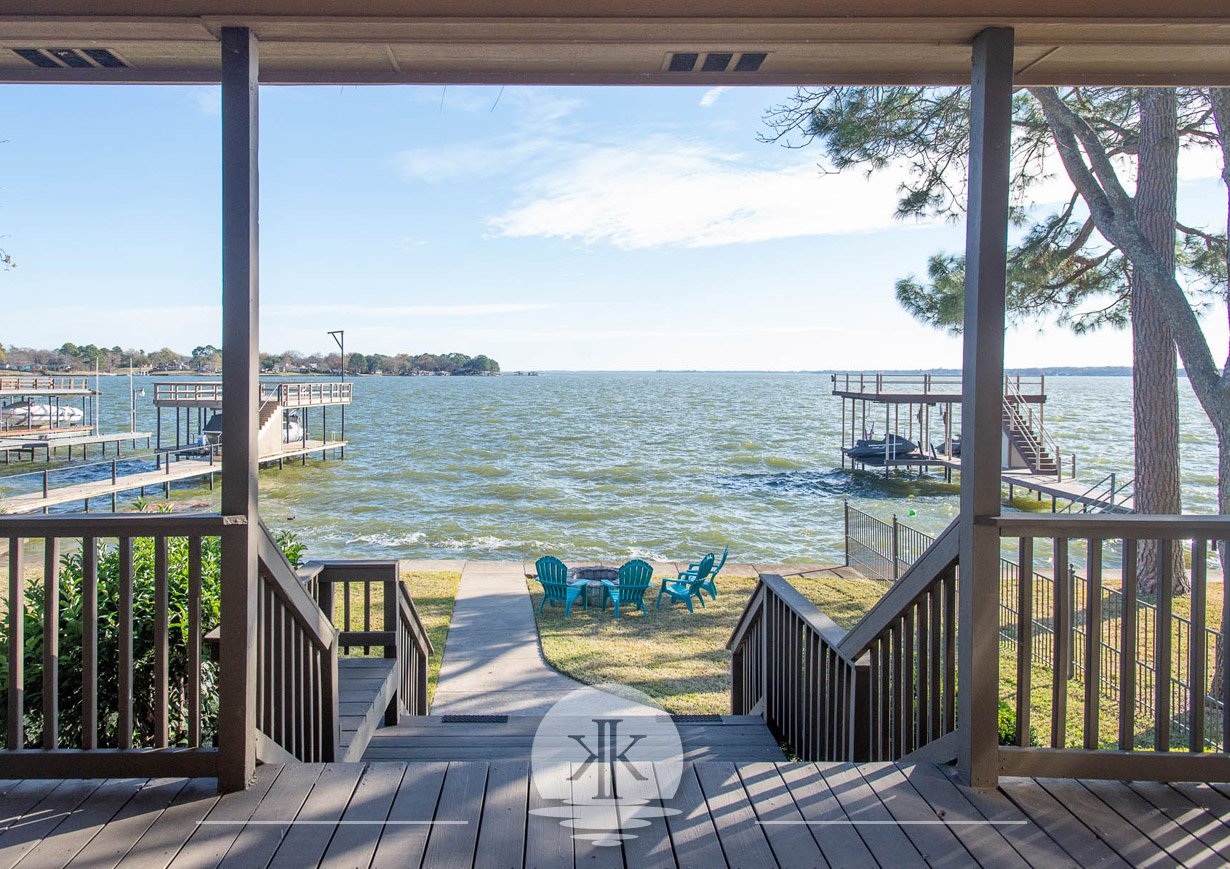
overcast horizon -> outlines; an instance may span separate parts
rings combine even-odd
[[[938,220],[902,222],[893,219],[899,174],[821,173],[819,148],[792,150],[757,142],[763,111],[792,93],[786,88],[519,88],[433,87],[261,89],[261,343],[268,351],[329,352],[328,330],[345,329],[348,352],[487,354],[508,370],[807,371],[960,367],[960,338],[930,330],[901,311],[892,294],[897,278],[924,273],[929,254],[963,249],[964,226]],[[150,350],[220,343],[219,105],[217,87],[4,86],[0,89],[7,120],[0,145],[0,244],[18,265],[0,276],[6,307],[0,343],[54,349],[67,341]],[[1009,330],[1006,358],[1008,368],[1131,365],[1130,335],[1122,330],[1078,337],[1052,324],[1027,323]],[[1226,198],[1215,150],[1185,152],[1181,163],[1180,218],[1188,224],[1224,229]],[[1227,346],[1226,318],[1216,314],[1204,320],[1212,347]],[[1038,207],[1067,197],[1063,178],[1042,185]]]

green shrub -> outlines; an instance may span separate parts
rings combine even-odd
[[[133,539],[133,746],[153,747],[155,714],[154,631],[155,598],[153,538]],[[59,662],[59,688],[60,746],[80,747],[82,726],[82,554],[78,551],[62,556],[60,573]],[[99,726],[98,743],[101,747],[118,746],[119,660],[119,546],[109,543],[100,547],[98,558],[98,656],[97,695]],[[168,538],[168,706],[169,744],[188,745],[188,539]],[[44,582],[38,577],[27,581],[25,617],[25,717],[27,745],[42,745],[42,679]],[[201,635],[217,628],[219,621],[220,539],[202,539]],[[216,731],[218,666],[206,656],[203,648],[200,671],[202,744],[212,744]],[[294,564],[301,558],[304,547],[292,532],[276,534],[278,544]],[[0,659],[0,693],[8,694],[9,681],[7,631],[3,636],[4,655]]]
[[[998,702],[998,741],[1000,745],[1017,745],[1017,716],[1014,706],[1003,699]],[[1037,745],[1037,733],[1032,724],[1029,728],[1029,745]]]

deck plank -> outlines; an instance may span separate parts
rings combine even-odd
[[[922,859],[920,853],[899,826],[891,825],[893,818],[868,783],[858,772],[857,765],[849,763],[817,764],[826,783],[867,847],[881,866],[910,866],[918,864]]]
[[[729,863],[738,866],[776,866],[773,853],[756,817],[733,763],[707,763],[695,767],[699,781],[723,850]]]
[[[22,861],[22,867],[63,867],[97,836],[107,823],[132,799],[144,782],[140,779],[110,779],[103,782],[60,824]]]
[[[808,821],[811,834],[830,865],[860,869],[867,869],[878,865],[854,826],[849,824],[848,819],[840,804],[814,764],[798,762],[778,765],[778,769],[802,818]]]
[[[528,761],[510,761],[490,763],[475,855],[475,865],[497,869],[522,869],[524,862],[524,850],[530,769]]]
[[[1195,817],[1182,816],[1181,823],[1230,865],[1230,800],[1206,784],[1184,783],[1167,784],[1148,782],[1136,782],[1129,785],[1166,812],[1165,802],[1156,795],[1162,789],[1172,790],[1195,807],[1201,814]],[[1172,818],[1177,816],[1168,811]]]
[[[266,865],[272,858],[290,827],[290,822],[296,818],[323,769],[321,765],[290,764],[283,769],[260,804],[252,814],[250,820],[256,822],[243,827],[221,861],[220,866],[237,869]]]
[[[372,867],[418,867],[421,863],[431,829],[430,823],[435,816],[447,767],[445,763],[418,763],[408,765],[395,795],[388,818],[391,823],[383,829],[372,862]]]
[[[1108,845],[1130,864],[1138,866],[1160,861],[1165,863],[1167,858],[1163,849],[1128,823],[1095,793],[1082,786],[1080,782],[1071,779],[1037,778],[1036,781],[1054,797],[1068,808],[1100,839]]]
[[[1194,838],[1178,822],[1121,781],[1082,781],[1083,786],[1118,813],[1138,836],[1146,836],[1173,858],[1185,865],[1218,865],[1221,861],[1209,848]],[[1172,791],[1174,803],[1178,803],[1184,811],[1195,811],[1195,807]]]
[[[601,802],[597,803],[599,786],[596,773],[600,768],[598,764],[587,765],[572,763],[570,773],[572,804],[577,809],[572,830],[574,866],[592,869],[621,869],[624,865],[622,847],[617,837],[608,834],[619,834],[619,815],[615,806]],[[620,767],[613,764],[603,769],[604,774],[613,768],[615,772],[613,787],[615,793],[621,793]],[[601,844],[612,840],[615,845]],[[591,838],[598,835],[602,840]]]
[[[118,865],[185,787],[189,779],[179,778],[157,779],[145,783],[132,798],[70,862],[68,866],[113,867]]]
[[[6,831],[11,824],[21,818],[25,812],[51,793],[61,783],[54,780],[6,780],[0,781],[0,833]]]
[[[206,817],[219,798],[215,779],[191,779],[129,851],[120,865],[140,866],[144,869],[165,869],[197,828],[197,823]]]
[[[1061,802],[1057,800],[1035,780],[1024,778],[1001,779],[1000,788],[1022,812],[1040,827],[1044,829],[1075,862],[1086,869],[1097,867],[1124,867],[1128,865],[1109,845],[1102,840]]]
[[[760,823],[762,831],[779,863],[784,866],[828,866],[829,862],[823,855],[776,766],[770,763],[743,763],[736,766],[745,791]]]
[[[893,763],[867,763],[859,765],[859,771],[895,820],[903,823],[902,828],[929,865],[934,867],[968,865],[972,857],[960,839],[946,826],[934,807],[921,798],[909,784],[900,768]],[[1003,843],[1009,855],[1014,853]]]
[[[667,823],[674,849],[676,862],[680,869],[712,869],[726,864],[714,824],[696,774],[695,767],[689,765],[684,767],[676,794],[666,801],[666,807],[680,813],[667,815]]]
[[[1028,864],[1002,835],[1001,828],[987,818],[945,777],[933,765],[924,764],[899,768],[902,779],[899,787],[912,787],[935,815],[951,825],[947,829],[958,838],[975,860],[985,864],[990,863],[1004,869],[1026,869]]]
[[[99,781],[71,781],[57,782],[51,781],[42,799],[26,807],[24,811],[17,815],[0,836],[0,867],[11,867],[33,850],[44,838],[48,836],[101,785]],[[27,791],[27,797],[44,790],[40,789]]]
[[[563,826],[561,818],[536,814],[536,810],[558,808],[557,801],[544,799],[535,781],[530,781],[528,792],[529,816],[527,820],[525,851],[525,865],[537,869],[571,869],[574,865],[573,846],[569,829]]]
[[[218,865],[244,828],[243,824],[250,819],[282,771],[282,767],[275,765],[259,765],[256,770],[252,784],[245,790],[222,795],[211,807],[207,815],[199,821],[181,850],[176,854],[170,865],[196,868]]]
[[[295,819],[297,823],[289,829],[270,862],[270,866],[301,867],[305,865],[315,865],[323,856],[336,830],[336,824],[348,807],[352,795],[365,768],[364,764],[327,764],[324,768]]]
[[[621,817],[629,817],[646,822],[646,826],[624,829],[624,833],[631,837],[623,840],[624,865],[641,869],[673,869],[677,866],[674,856],[670,835],[665,818],[654,812],[665,804],[661,797],[661,785],[658,778],[659,773],[658,764],[651,764],[647,774],[654,777],[654,791],[658,796],[645,807],[649,813],[648,817],[633,810],[621,809]]]
[[[436,825],[432,826],[423,865],[433,868],[450,869],[472,866],[476,846],[488,771],[487,762],[450,762],[444,781],[440,801],[435,817]]]
[[[996,828],[1000,834],[1029,866],[1039,869],[1078,869],[1078,864],[1039,826],[1031,820],[1010,800],[1002,792],[971,788],[954,780],[948,769],[929,764],[920,764],[910,768],[908,776],[917,789],[929,779],[938,779],[946,782],[987,820],[1009,823]]]
[[[346,867],[368,866],[373,858],[397,791],[406,771],[406,763],[382,763],[368,766],[357,786],[342,819],[345,823],[338,828],[322,860],[322,865],[342,869]]]

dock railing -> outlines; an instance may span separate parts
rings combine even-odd
[[[1203,680],[1205,697],[1202,736],[1206,751],[1222,751],[1225,743],[1223,701],[1211,676],[1215,668],[1209,665],[1223,647],[1223,626],[1196,622],[1197,589],[1190,598],[1191,616],[1171,607],[1163,617],[1163,594],[1150,599],[1135,595],[1135,608],[1128,607],[1129,577],[1135,569],[1135,559],[1124,554],[1121,542],[1118,557],[1122,577],[1119,588],[1102,581],[1102,557],[1093,562],[1100,576],[1091,583],[1088,560],[1084,574],[1067,560],[1074,552],[1065,544],[1056,563],[1053,540],[1048,539],[1032,554],[1039,558],[1048,550],[1052,570],[1034,570],[1028,583],[1021,584],[1020,558],[1000,557],[1000,640],[1010,649],[1027,648],[1033,664],[1046,669],[1054,665],[1056,644],[1067,647],[1068,677],[1077,680],[1096,679],[1102,697],[1112,703],[1132,702],[1141,727],[1157,718],[1159,710],[1190,709]],[[935,539],[899,521],[885,522],[846,504],[846,562],[872,578],[893,581],[893,565],[899,573],[913,564]],[[1173,716],[1169,727],[1175,740],[1187,745],[1193,737],[1191,719]],[[1099,596],[1097,645],[1091,647],[1088,615],[1091,595]],[[1160,623],[1171,649],[1170,662],[1159,660],[1156,642]],[[1126,620],[1138,635],[1129,655],[1124,654],[1123,629]],[[1159,685],[1169,699],[1165,705],[1158,702]],[[1055,564],[1067,564],[1056,581]],[[1078,541],[1077,549],[1088,551],[1089,541]],[[1124,669],[1133,656],[1136,660],[1130,674]],[[1056,594],[1068,604],[1056,609]],[[1020,619],[1020,612],[1031,611],[1031,619]],[[1140,689],[1128,692],[1124,687],[1130,683]],[[1091,677],[1087,660],[1095,659]]]
[[[2,375],[0,379],[0,393],[38,395],[52,393],[72,393],[81,395],[93,393],[88,376],[51,376],[29,375]]]
[[[352,402],[353,386],[352,382],[326,381],[324,382],[293,382],[277,384],[277,398],[283,407],[303,407],[308,406],[342,404]]]
[[[284,407],[299,407],[350,403],[353,395],[353,382],[326,381],[322,382],[286,382],[280,383],[260,382],[260,398],[262,402],[277,401]],[[222,381],[177,381],[155,384],[154,403],[169,406],[179,404],[221,406],[222,396]]]
[[[834,393],[865,394],[871,396],[907,395],[924,397],[933,396],[942,399],[959,397],[962,389],[962,376],[958,374],[907,373],[899,374],[877,372],[835,372],[830,376]],[[1032,398],[1045,396],[1045,375],[1012,375],[1005,377],[1005,391],[1012,390]]]

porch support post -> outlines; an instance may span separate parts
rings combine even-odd
[[[221,562],[219,766],[219,786],[224,792],[245,789],[255,770],[255,731],[258,492],[257,405],[258,397],[258,44],[247,28],[222,28],[222,196],[223,356],[222,439],[225,469],[222,481],[221,508],[226,520],[223,531]]]
[[[958,660],[959,773],[966,782],[977,787],[996,787],[998,774],[997,704],[998,692],[998,602],[999,544],[997,528],[982,521],[999,513],[1001,463],[1005,300],[1013,59],[1013,31],[1008,28],[988,28],[974,37],[973,52],[964,316]]]

